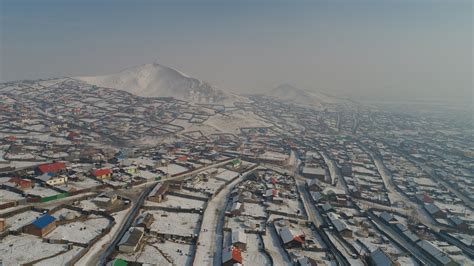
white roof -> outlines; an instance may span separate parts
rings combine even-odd
[[[246,244],[247,242],[247,236],[244,232],[240,230],[235,230],[237,231],[232,231],[232,237],[231,235],[232,240],[232,244],[238,243],[242,243]]]

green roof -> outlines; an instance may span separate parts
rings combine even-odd
[[[115,259],[113,265],[116,266],[127,266],[128,264],[125,260],[119,259]]]

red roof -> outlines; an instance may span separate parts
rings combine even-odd
[[[16,141],[16,137],[14,136],[10,136],[6,137],[6,140],[9,141],[13,142]]]
[[[232,250],[232,258],[234,261],[239,263],[242,264],[242,255],[240,249],[236,248],[238,247],[233,247]]]
[[[187,159],[187,156],[184,155],[179,157],[176,159],[179,161],[187,161],[188,157]]]
[[[425,193],[423,196],[423,201],[426,203],[432,203],[434,202],[432,198],[427,194]]]
[[[113,172],[109,169],[97,169],[93,171],[92,174],[96,177],[100,176],[107,175],[111,174]]]
[[[302,244],[304,243],[304,236],[295,236],[294,235],[293,240]]]
[[[278,183],[278,181],[275,177],[271,177],[271,183],[274,184]]]
[[[66,167],[65,163],[59,162],[55,162],[55,163],[39,165],[38,168],[43,174],[46,173],[56,173],[62,170]]]
[[[274,196],[274,197],[278,195],[278,191],[276,189],[272,189],[272,196]]]
[[[22,179],[18,177],[14,177],[9,180],[10,183],[14,183],[19,186],[23,188],[28,187],[30,187],[32,182],[31,180],[23,179]]]
[[[71,131],[71,133],[70,131],[67,137],[67,139],[72,140],[74,140],[77,136],[78,138],[79,134],[75,132]]]

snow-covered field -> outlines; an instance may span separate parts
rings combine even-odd
[[[75,242],[83,243],[87,243],[95,237],[100,234],[101,231],[109,226],[109,220],[101,217],[91,216],[86,221],[82,222],[79,221],[57,226],[47,237],[53,239],[61,239],[70,241]]]
[[[83,249],[82,247],[74,246],[73,247],[73,248],[65,253],[62,254],[48,259],[43,260],[38,263],[34,265],[41,266],[62,265],[66,265],[69,261]]]
[[[223,181],[218,180],[214,178],[209,178],[207,182],[203,181],[199,181],[195,182],[189,185],[196,189],[198,189],[213,194],[221,187],[225,185],[225,182]]]
[[[162,171],[168,174],[173,175],[179,174],[190,170],[182,166],[174,164],[170,164],[167,166],[161,167],[157,168],[157,169]]]
[[[43,242],[41,238],[31,235],[23,234],[19,236],[10,235],[6,237],[0,241],[0,258],[4,265],[18,265],[27,263],[38,259],[47,257],[58,253],[62,251],[67,250],[67,246],[60,244],[50,244]]]
[[[20,200],[24,198],[22,195],[17,193],[2,189],[1,191],[0,189],[0,203],[4,203],[14,201]]]
[[[216,175],[215,177],[221,179],[228,181],[229,181],[238,176],[240,175],[238,174],[240,173],[236,172],[222,168],[219,168],[218,171],[219,171]]]
[[[268,229],[266,234],[262,236],[265,246],[267,250],[271,256],[274,262],[274,265],[283,265],[281,266],[288,265],[286,266],[292,265],[291,261],[290,261],[285,252],[285,251],[281,245],[281,243],[279,237],[273,229],[269,230]]]
[[[239,133],[241,127],[270,127],[271,125],[262,118],[256,115],[253,112],[240,110],[229,114],[224,115],[218,114],[213,116],[204,122],[204,124],[215,128],[221,132],[234,133]]]
[[[36,195],[41,197],[45,197],[52,196],[60,193],[56,191],[45,187],[36,186],[33,188],[28,190],[27,193],[29,194]]]
[[[199,214],[191,213],[182,213],[159,211],[147,211],[153,215],[155,220],[152,224],[150,230],[153,231],[164,234],[168,234],[184,236],[190,236],[199,232],[198,228],[198,224],[201,218]],[[176,230],[176,228],[180,228],[180,230]]]
[[[67,187],[66,185],[58,186],[60,188],[65,190],[69,190],[72,188],[77,189],[77,190],[95,187],[101,185],[101,183],[91,178],[86,177],[84,180],[80,181],[69,181]]]
[[[169,241],[164,242],[166,243],[157,243],[156,246],[160,248],[161,251],[171,258],[172,264],[174,265],[178,265],[187,266],[192,265],[192,258],[191,254],[195,248],[195,246],[182,243],[178,243]],[[182,252],[177,252],[178,249],[182,250]]]
[[[241,214],[257,217],[265,217],[265,207],[260,204],[250,203],[244,203],[244,212]]]
[[[290,214],[298,214],[303,215],[304,213],[304,208],[300,202],[300,201],[292,199],[285,199],[285,200],[282,204],[278,204],[271,202],[267,203],[269,204],[267,210],[270,210],[282,212]],[[299,213],[297,213],[297,210],[299,210]]]
[[[156,244],[145,244],[142,249],[141,249],[136,252],[128,254],[129,253],[119,253],[116,257],[116,258],[125,260],[130,261],[137,262],[145,264],[162,265],[171,265],[167,259],[159,252],[157,246],[156,248]]]
[[[268,257],[265,253],[260,250],[263,248],[263,244],[257,234],[246,234],[247,236],[247,249],[246,251],[242,253],[243,257],[243,264],[267,266],[265,265],[271,265],[270,259]]]
[[[6,218],[6,224],[10,226],[10,230],[14,231],[19,229],[35,220],[35,219],[41,215],[41,213],[29,210],[21,213],[19,213],[10,217]]]
[[[203,207],[205,202],[203,201],[195,200],[176,196],[172,195],[166,195],[166,200],[163,201],[159,203],[148,201],[145,202],[145,206],[158,206],[169,207],[187,209],[198,209]]]

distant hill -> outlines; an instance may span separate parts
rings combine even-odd
[[[268,91],[265,94],[270,97],[285,101],[288,101],[305,105],[308,105],[320,107],[326,104],[331,104],[342,103],[347,100],[337,98],[318,91],[313,91],[297,88],[289,84],[281,84],[275,88]]]
[[[215,103],[221,104],[232,103],[236,101],[245,100],[243,97],[218,89],[206,82],[189,76],[175,69],[155,63],[151,64],[147,64],[129,68],[117,73],[107,75],[74,77],[76,79],[96,86],[119,89],[143,97],[170,97],[195,103],[206,103],[210,104]]]

